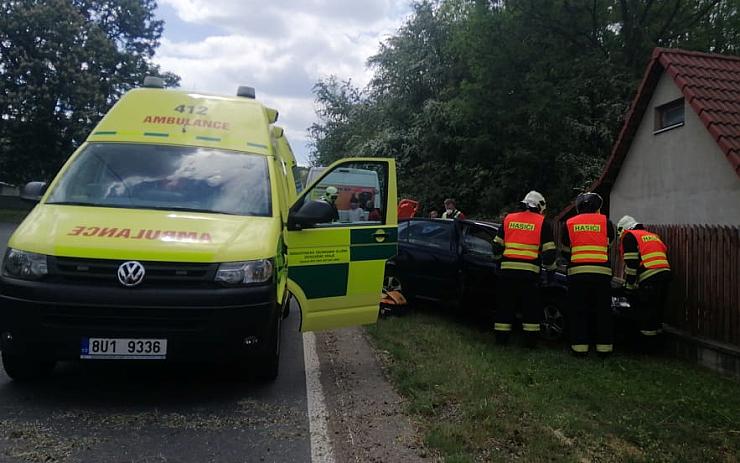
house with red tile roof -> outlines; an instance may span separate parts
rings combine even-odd
[[[604,197],[603,210],[615,224],[624,214],[631,215],[661,236],[668,246],[673,278],[664,315],[664,331],[669,334],[667,349],[677,355],[740,378],[740,57],[671,49],[656,48],[652,56],[602,174],[589,188]],[[622,269],[617,246],[613,246],[612,256],[615,275],[621,275]],[[561,222],[576,213],[573,204],[560,213],[557,220]]]
[[[655,224],[689,224],[740,225],[740,57],[720,55],[673,49],[656,48],[649,63],[611,154],[601,175],[588,190],[599,192],[606,202],[604,210],[615,221],[625,214],[633,215],[640,222]],[[572,207],[560,213],[562,218],[573,214]]]

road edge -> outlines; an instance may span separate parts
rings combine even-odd
[[[306,384],[311,456],[311,463],[335,463],[333,451],[328,433],[328,413],[320,376],[320,364],[316,346],[316,338],[314,332],[303,333],[303,344]]]

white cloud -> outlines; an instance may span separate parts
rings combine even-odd
[[[305,163],[307,127],[315,121],[312,88],[318,79],[334,74],[343,79],[351,78],[357,85],[365,86],[372,75],[365,65],[367,58],[377,52],[378,44],[400,26],[409,8],[408,0],[371,0],[360,2],[341,0],[312,0],[302,1],[276,0],[268,4],[254,0],[160,0],[175,9],[179,19],[186,24],[167,24],[161,46],[155,60],[165,69],[181,75],[183,88],[216,93],[233,94],[239,84],[255,86],[259,100],[280,110],[280,122],[285,128],[300,162]],[[213,28],[213,34],[200,41],[178,41],[168,40],[168,27],[187,27],[188,23]]]

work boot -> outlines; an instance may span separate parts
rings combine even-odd
[[[588,344],[572,344],[569,350],[572,356],[578,358],[583,358],[587,357],[589,348]]]
[[[609,344],[605,344],[601,345],[597,344],[596,347],[597,354],[601,359],[605,359],[610,357],[613,352],[613,345]]]
[[[641,353],[649,355],[655,355],[660,353],[662,349],[662,335],[661,334],[649,336],[642,335],[639,344]]]
[[[523,341],[523,345],[524,347],[529,349],[533,349],[537,347],[538,339],[538,333],[529,333],[524,335]]]

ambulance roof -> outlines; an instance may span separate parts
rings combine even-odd
[[[141,88],[127,92],[99,123],[87,139],[91,142],[130,142],[200,146],[250,152],[260,154],[271,154],[269,127],[271,114],[267,112],[274,112],[253,99],[238,97],[227,97],[175,90]]]

